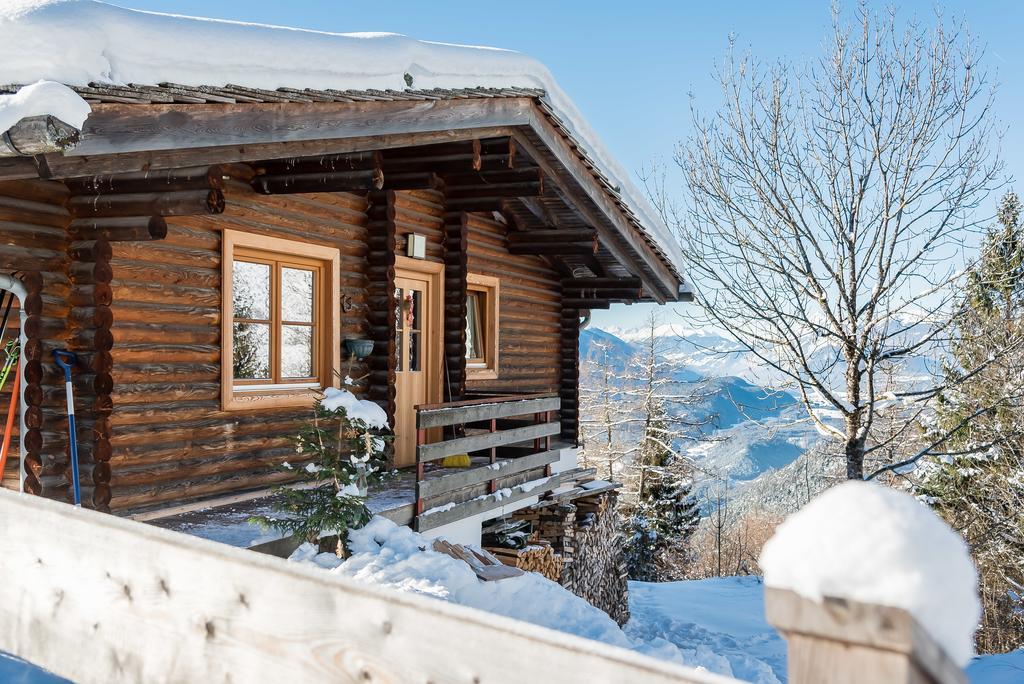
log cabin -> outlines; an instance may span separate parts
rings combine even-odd
[[[578,336],[591,311],[619,303],[679,301],[688,297],[677,247],[626,178],[598,154],[595,140],[549,88],[527,87],[512,77],[506,86],[412,87],[410,73],[401,73],[409,87],[346,89],[283,83],[274,88],[219,82],[80,82],[41,66],[33,79],[58,79],[92,108],[80,128],[49,114],[23,117],[0,140],[0,286],[17,299],[10,327],[21,339],[20,418],[2,484],[61,501],[71,497],[70,450],[62,372],[53,362],[54,349],[69,349],[80,359],[73,375],[81,490],[85,507],[146,520],[261,497],[293,477],[280,464],[299,463],[291,441],[320,390],[340,384],[383,407],[394,432],[393,459],[408,489],[384,514],[426,533],[477,543],[485,520],[587,497],[602,510],[613,487],[576,464],[579,408]],[[16,93],[32,79],[6,79],[0,66],[0,93]],[[443,468],[444,457],[470,454],[470,468]]]

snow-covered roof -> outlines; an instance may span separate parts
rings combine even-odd
[[[629,214],[678,274],[682,272],[682,253],[674,236],[641,191],[633,184],[544,65],[531,57],[509,50],[422,41],[392,33],[333,33],[131,10],[92,0],[6,0],[0,7],[0,83],[29,84],[42,79],[84,88],[93,83],[121,85],[174,83],[185,86],[225,86],[229,84],[268,90],[281,88],[347,91],[392,91],[444,89],[535,89],[555,120],[567,130]]]

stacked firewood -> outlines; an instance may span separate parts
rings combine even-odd
[[[554,552],[549,542],[543,540],[529,544],[525,549],[512,549],[497,547],[489,547],[484,549],[506,565],[526,571],[538,573],[553,581],[559,581],[562,573],[563,565],[563,558]]]
[[[562,579],[562,585],[606,612],[621,625],[628,619],[627,573],[623,553],[623,540],[613,506],[614,494],[610,493],[586,499],[577,499],[575,544],[576,548],[573,563],[565,568]]]
[[[623,554],[623,540],[619,529],[615,506],[616,495],[613,491],[596,494],[577,498],[571,502],[553,503],[546,506],[541,505],[517,512],[512,516],[515,521],[528,521],[533,530],[529,545],[549,544],[553,553],[562,559],[562,568],[557,580],[567,589],[605,611],[621,625],[629,617],[625,564]]]

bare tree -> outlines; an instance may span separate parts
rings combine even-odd
[[[676,155],[689,189],[686,207],[672,207],[660,196],[666,217],[679,223],[698,300],[706,314],[798,393],[819,430],[842,444],[848,478],[864,478],[866,460],[882,463],[882,454],[908,439],[937,390],[919,385],[894,392],[884,379],[899,375],[907,360],[945,345],[974,234],[987,217],[976,216],[979,206],[999,184],[1002,165],[989,145],[998,135],[990,115],[992,91],[979,64],[980,53],[962,25],[898,28],[893,11],[878,17],[861,5],[851,26],[835,10],[826,55],[802,67],[784,64],[766,68],[749,58],[728,58],[719,75],[726,104],[712,117],[694,112],[696,134]],[[902,406],[897,429],[874,430],[880,409]],[[924,444],[912,461],[942,445]]]
[[[616,471],[625,455],[625,450],[621,445],[621,429],[630,422],[622,399],[622,385],[624,378],[614,367],[609,358],[609,345],[597,341],[594,345],[595,354],[581,362],[580,411],[581,460],[584,466],[596,468],[600,476],[615,480]]]

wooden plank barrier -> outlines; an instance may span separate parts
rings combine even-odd
[[[129,682],[427,682],[440,683],[558,681],[726,684],[734,680],[651,659],[633,652],[437,600],[385,590],[320,570],[38,497],[0,491],[0,648],[81,684]]]
[[[765,604],[768,621],[787,639],[789,684],[857,684],[863,682],[885,682],[889,684],[967,684],[966,674],[953,663],[943,649],[906,610],[830,597],[819,603],[802,597],[791,591],[765,587]]]

